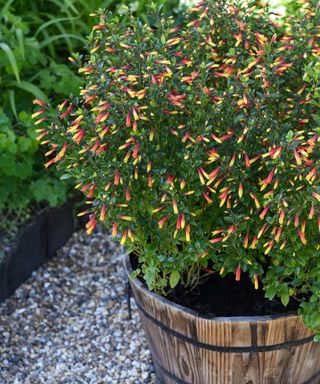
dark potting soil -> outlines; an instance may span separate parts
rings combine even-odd
[[[187,290],[180,284],[169,292],[166,298],[175,303],[191,309],[199,313],[202,317],[206,317],[210,318],[214,317],[251,316],[256,316],[277,315],[285,313],[298,311],[300,302],[292,298],[286,307],[281,303],[280,299],[276,298],[271,301],[265,298],[261,283],[258,290],[254,289],[254,285],[246,272],[241,274],[241,280],[237,282],[234,274],[229,274],[223,278],[217,273],[211,273],[209,277],[193,290]],[[138,266],[137,261],[131,255],[131,262],[135,270]]]
[[[207,317],[226,316],[224,317],[237,316],[257,316],[274,315],[296,311],[299,307],[299,301],[292,299],[286,307],[281,303],[280,299],[276,298],[271,301],[265,298],[262,288],[256,290],[248,275],[243,273],[239,282],[235,281],[235,275],[229,274],[221,279],[220,274],[216,273],[211,275],[207,280],[191,291],[185,290],[183,286],[179,285],[168,294],[167,298],[176,303],[196,311],[202,316]]]

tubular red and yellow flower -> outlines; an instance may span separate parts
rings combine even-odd
[[[211,198],[209,197],[207,193],[203,192],[202,193],[202,194],[205,199],[208,203],[209,204],[211,204],[213,202]]]
[[[315,199],[319,202],[320,202],[320,194],[316,192],[313,192],[312,194]]]
[[[168,220],[169,216],[167,215],[163,217],[158,223],[159,228],[162,229],[165,222]]]
[[[310,182],[313,182],[316,178],[316,176],[317,168],[313,168],[308,174],[306,177],[306,180]]]
[[[282,226],[280,226],[277,231],[277,232],[275,236],[275,241],[278,243],[280,241],[280,237],[282,232],[282,228],[283,230]]]
[[[262,211],[259,216],[261,220],[264,220],[265,216],[267,213],[270,207],[268,206],[266,206]]]
[[[185,227],[185,215],[183,214],[181,214],[181,229],[184,229]]]
[[[232,167],[234,165],[236,157],[236,154],[234,153],[231,158],[230,163],[229,161],[229,166]]]
[[[244,155],[245,163],[246,168],[250,168],[251,166],[250,160],[248,155],[246,151],[244,151]]]
[[[101,209],[100,216],[100,221],[104,221],[106,212],[106,208],[104,205]]]
[[[122,220],[127,221],[132,221],[133,220],[131,216],[121,215],[118,217]]]
[[[205,180],[201,171],[201,169],[199,169],[197,170],[201,184],[204,185],[205,184]]]
[[[250,246],[250,249],[255,249],[258,242],[258,239],[256,235],[255,235]]]
[[[32,103],[43,107],[47,106],[47,103],[43,101],[38,99],[34,99],[32,102]]]
[[[312,203],[308,217],[309,220],[312,220],[314,216],[315,212],[315,208],[313,204]]]
[[[297,150],[295,148],[294,151],[294,155],[297,165],[301,165],[302,163],[301,157],[300,156]]]
[[[247,232],[245,236],[245,238],[243,244],[244,248],[248,248],[249,238],[249,233]]]
[[[113,223],[112,232],[112,236],[115,237],[117,236],[117,223],[115,222]]]
[[[37,117],[47,111],[45,110],[47,109],[42,109],[40,110],[39,110],[31,115],[32,120],[33,119]]]
[[[236,270],[236,274],[235,279],[236,281],[240,281],[241,277],[241,269],[240,265],[239,265]]]
[[[241,199],[243,195],[243,186],[242,182],[240,182],[238,190],[238,194]]]
[[[254,287],[257,291],[259,288],[259,279],[257,274],[254,274]]]
[[[153,182],[153,180],[151,174],[152,173],[148,173],[148,187],[151,188],[152,188]]]
[[[179,213],[176,200],[173,198],[172,197],[172,202],[173,210],[174,214],[178,215],[177,214]]]
[[[123,245],[125,244],[127,237],[127,230],[124,230],[123,234],[120,241],[120,244]]]
[[[190,242],[190,224],[187,224],[185,228],[186,238],[186,242]]]
[[[285,211],[283,208],[280,213],[279,220],[279,224],[282,226],[284,222],[285,212]]]
[[[260,229],[258,233],[257,237],[259,240],[261,236],[265,233],[267,226],[267,224],[264,224]]]
[[[208,241],[212,244],[218,243],[223,241],[224,238],[223,237],[219,237],[217,238],[211,239]]]
[[[274,245],[274,241],[272,240],[271,240],[264,244],[264,248],[265,246],[266,248],[264,252],[265,255],[267,255],[272,249]]]
[[[93,215],[90,220],[86,223],[85,228],[86,226],[86,232],[87,234],[91,234],[92,232],[95,228],[97,224],[96,221],[96,217],[97,216]]]
[[[128,202],[132,199],[131,198],[130,191],[128,187],[126,187],[126,191],[125,194],[127,203]]]
[[[152,214],[160,212],[164,207],[165,206],[161,206],[161,207],[156,208],[152,210]]]
[[[298,233],[301,241],[303,245],[306,245],[307,243],[307,241],[304,233],[300,230],[298,230]]]

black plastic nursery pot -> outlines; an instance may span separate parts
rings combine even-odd
[[[76,228],[76,222],[74,213],[74,209],[77,199],[72,199],[60,207],[56,208],[46,208],[39,212],[29,223],[19,230],[13,245],[0,262],[0,302],[4,300],[12,294],[30,275],[35,270],[43,263],[53,257],[58,249],[65,244]]]
[[[291,313],[268,316],[232,317],[224,317],[206,318],[201,316],[195,311],[172,302],[154,292],[150,292],[140,280],[131,278],[133,270],[129,255],[125,260],[125,266],[132,292],[136,302],[151,351],[159,383],[170,384],[320,384],[320,344],[313,341],[314,336],[311,330],[306,327],[300,317],[295,313]]]

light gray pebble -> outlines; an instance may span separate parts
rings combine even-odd
[[[75,233],[66,246],[61,249],[56,257],[31,274],[31,278],[16,290],[15,294],[0,305],[0,383],[11,384],[156,384],[151,357],[135,305],[132,301],[132,320],[128,320],[122,259],[123,250],[113,243],[107,232],[99,228],[90,238],[82,231]]]

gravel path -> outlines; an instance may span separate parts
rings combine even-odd
[[[74,234],[66,246],[59,251],[58,256],[32,274],[31,278],[19,288],[13,296],[0,305],[0,384],[74,384],[78,383],[103,384],[154,384],[155,382],[150,352],[147,346],[136,308],[133,303],[132,320],[128,321],[128,314],[126,304],[124,276],[121,250],[115,246],[106,232],[100,230],[89,237],[82,231]]]

